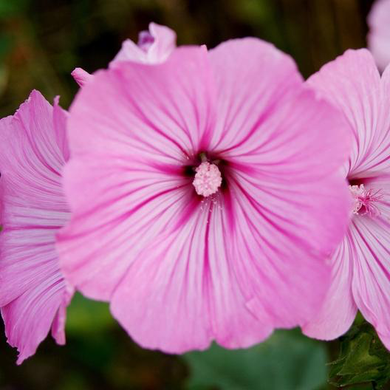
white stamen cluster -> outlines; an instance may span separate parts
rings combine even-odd
[[[367,214],[372,217],[379,216],[380,212],[376,204],[382,197],[379,190],[374,192],[372,189],[367,190],[363,184],[358,185],[350,185],[349,188],[353,197],[354,201],[353,210],[353,214],[358,215],[365,215]]]
[[[222,178],[221,173],[219,169],[215,164],[211,164],[208,162],[202,162],[195,170],[196,172],[195,177],[192,183],[198,195],[203,195],[201,196],[207,197],[217,192],[222,182]]]

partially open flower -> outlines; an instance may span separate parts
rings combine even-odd
[[[112,64],[121,61],[132,61],[142,63],[157,64],[165,61],[176,47],[176,33],[168,27],[159,25],[155,23],[150,23],[149,27],[149,31],[140,31],[139,36],[138,45],[129,39],[125,40],[122,44],[122,48],[111,63]],[[81,68],[77,68],[73,70],[72,75],[76,82],[81,86],[90,80],[93,76]]]

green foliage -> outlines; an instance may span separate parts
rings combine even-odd
[[[325,344],[304,337],[297,329],[293,331],[278,331],[267,341],[254,347],[243,350],[227,350],[215,345],[205,352],[194,352],[186,354],[184,358],[190,367],[191,375],[187,384],[187,390],[208,390],[212,389],[231,390],[311,390],[318,389],[326,383],[326,355]]]
[[[83,297],[81,294],[77,293],[73,298],[70,305],[67,310],[66,333],[70,335],[77,334],[86,334],[91,335],[91,333],[96,333],[100,334],[109,328],[115,326],[114,320],[109,312],[109,308],[107,303],[89,300]]]
[[[0,0],[0,19],[11,17],[15,15],[19,14],[25,11],[26,10],[29,3],[29,0]]]
[[[330,383],[338,387],[343,387],[351,385],[364,384],[371,385],[363,388],[359,387],[359,389],[371,389],[380,390],[390,379],[390,354],[380,341],[373,327],[364,321],[359,324],[354,325],[348,333],[340,339],[341,343],[340,355],[338,359],[328,365],[331,367],[330,374]]]

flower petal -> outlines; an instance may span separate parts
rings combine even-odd
[[[382,341],[389,350],[390,348],[390,242],[390,226],[388,219],[380,217],[373,219],[369,217],[355,218],[352,230],[356,253],[356,257],[352,287],[353,295],[357,306],[367,321],[373,325]]]
[[[58,271],[57,266],[51,271],[47,265],[44,270],[45,277],[37,279],[29,284],[29,288],[8,304],[1,308],[1,313],[3,317],[5,325],[5,331],[8,343],[12,346],[17,348],[19,352],[17,364],[21,364],[24,360],[34,354],[38,346],[46,337],[49,331],[56,319],[59,309],[63,307],[62,303],[64,298],[65,283]],[[57,326],[53,335],[58,344],[64,344],[65,340],[64,335],[64,324],[62,320],[60,328]],[[14,274],[14,283],[18,275]]]
[[[258,258],[257,264],[253,261],[256,272],[247,272],[247,280],[254,279],[252,283],[258,287],[258,300],[267,310],[276,327],[291,327],[303,324],[317,313],[329,287],[330,269],[325,260],[340,242],[346,230],[350,202],[346,190],[344,193],[345,184],[341,179],[328,177],[325,185],[319,184],[316,191],[313,187],[293,184],[290,191],[284,189],[284,185],[272,180],[258,184],[252,175],[241,172],[236,177],[237,184],[243,195],[239,197],[244,200],[241,205],[243,216],[240,227],[247,225],[246,231],[251,234],[236,247],[249,248],[256,248],[250,257],[250,250],[245,251],[245,258]],[[254,313],[264,311],[255,300],[251,303]],[[249,239],[254,240],[251,245]]]
[[[390,95],[385,90],[372,56],[366,49],[359,50],[349,50],[342,56],[324,66],[321,70],[309,79],[308,83],[321,93],[334,104],[341,109],[350,123],[354,132],[354,141],[347,173],[353,174],[353,178],[376,176],[390,168],[390,162],[388,158],[390,143],[389,131],[390,127],[390,118],[388,114],[388,99],[385,94]]]
[[[321,339],[330,340],[338,337],[345,333],[353,322],[358,308],[367,320],[375,326],[382,340],[389,349],[390,341],[389,332],[390,328],[389,303],[390,275],[388,271],[389,267],[390,237],[389,233],[390,201],[389,195],[390,184],[387,176],[365,180],[364,185],[378,194],[379,199],[374,203],[379,212],[378,216],[373,217],[368,214],[355,216],[345,239],[332,258],[333,274],[332,284],[320,315],[304,327],[304,333],[309,336]]]
[[[64,304],[65,283],[59,270],[58,258],[55,248],[55,235],[58,228],[65,224],[68,217],[68,209],[61,188],[61,172],[67,150],[64,141],[65,113],[56,104],[54,109],[50,106],[39,92],[33,91],[27,102],[23,104],[14,116],[0,120],[0,164],[3,208],[2,219],[3,230],[0,235],[0,304],[6,327],[6,333],[10,344],[17,347],[20,353],[18,364],[34,353],[38,345],[46,336],[60,307]],[[64,336],[57,329],[56,340],[63,343]]]
[[[238,151],[243,143],[249,143],[255,138],[263,137],[264,140],[269,133],[265,124],[270,116],[275,116],[276,111],[279,116],[281,107],[296,94],[296,89],[301,90],[302,84],[302,79],[293,60],[289,56],[278,50],[272,45],[255,38],[245,38],[224,42],[208,53],[214,72],[218,96],[218,121],[214,130],[211,148],[220,151],[228,149]],[[263,128],[259,131],[263,124]]]
[[[317,252],[319,258],[328,256],[342,239],[347,227],[350,204],[350,195],[344,180],[341,176],[335,177],[338,170],[347,159],[350,149],[350,127],[340,112],[333,108],[325,100],[318,98],[312,90],[303,87],[302,80],[291,58],[280,52],[272,46],[252,38],[226,42],[210,52],[210,56],[217,79],[218,107],[217,138],[213,138],[211,144],[217,154],[227,160],[239,174],[242,187],[249,189],[253,198],[260,203],[260,209],[285,232],[294,238],[290,244],[296,246],[302,245]]]
[[[195,210],[179,229],[161,236],[143,251],[129,268],[113,295],[111,302],[112,313],[135,341],[145,347],[173,353],[181,353],[195,349],[205,349],[213,339],[226,348],[245,348],[260,342],[269,336],[275,327],[294,327],[304,322],[317,310],[328,285],[329,272],[325,263],[308,254],[308,248],[295,242],[269,220],[266,209],[262,214],[255,199],[248,194],[243,194],[241,188],[233,182],[229,182],[229,192],[224,194],[219,193],[215,199],[202,201],[202,207]],[[181,209],[175,210],[178,215],[187,214],[184,202]]]
[[[128,266],[137,258],[140,247],[149,245],[164,229],[177,212],[178,200],[188,199],[188,194],[182,189],[189,185],[192,191],[191,179],[184,176],[183,167],[188,164],[194,150],[200,150],[214,121],[212,96],[213,92],[209,87],[210,72],[207,67],[207,53],[203,48],[177,49],[166,63],[152,67],[133,63],[122,63],[115,69],[100,73],[80,91],[72,107],[69,122],[69,138],[73,158],[65,169],[64,180],[71,208],[75,215],[70,224],[59,236],[59,248],[62,260],[62,268],[72,284],[77,285],[86,295],[99,299],[108,299]],[[92,199],[85,194],[94,194]],[[198,77],[193,77],[195,71]]]
[[[390,0],[378,0],[374,3],[367,20],[370,30],[370,31],[367,37],[368,46],[374,57],[379,68],[383,70],[390,62]]]
[[[64,273],[74,285],[90,298],[112,300],[112,313],[136,340],[144,346],[172,352],[206,348],[213,338],[226,347],[245,347],[264,339],[278,326],[291,327],[303,323],[317,309],[325,293],[330,273],[324,259],[340,241],[345,231],[350,209],[350,195],[344,179],[337,173],[348,151],[349,129],[342,115],[304,86],[292,62],[275,49],[256,40],[249,39],[233,43],[235,56],[225,61],[227,67],[233,67],[240,43],[254,55],[240,67],[247,83],[243,84],[237,69],[226,77],[226,94],[221,93],[225,85],[214,62],[203,48],[178,48],[164,64],[152,66],[128,63],[118,64],[107,72],[100,72],[78,95],[71,109],[69,132],[72,157],[65,170],[65,186],[73,214],[70,224],[59,235],[58,246]],[[225,179],[228,190],[221,188],[216,203],[197,197],[191,183],[193,177],[183,168],[192,166],[194,157],[204,151],[217,153],[227,164]],[[289,85],[279,84],[275,87],[263,78],[255,77],[255,62],[270,60],[262,71],[275,72]],[[216,102],[215,83],[222,102]],[[233,113],[225,107],[230,101],[234,105]],[[235,75],[237,96],[232,92]],[[247,102],[241,92],[241,88],[248,93]],[[247,82],[251,75],[253,86]],[[274,91],[280,85],[282,92]],[[221,117],[216,120],[217,110]]]
[[[155,64],[164,62],[174,50],[176,46],[176,33],[168,27],[156,24],[157,23],[150,23],[149,27],[149,31],[154,40],[154,41],[146,51],[132,41],[128,39],[123,42],[121,49],[111,63],[112,64],[119,61],[131,61],[145,63]]]
[[[129,39],[124,41],[120,50],[113,60],[111,61],[110,66],[114,67],[117,62],[129,61],[139,63],[157,64],[165,61],[176,48],[176,33],[168,27],[159,25],[155,23],[150,23],[149,27],[150,35],[155,41],[146,49],[141,47]],[[73,70],[71,74],[76,82],[82,87],[93,78],[93,76],[81,68],[78,67]]]
[[[82,87],[89,81],[93,78],[93,75],[92,75],[81,68],[80,67],[76,67],[71,73],[72,76],[79,86]]]
[[[114,316],[129,333],[133,339],[143,347],[163,350],[172,353],[179,353],[192,349],[204,349],[208,347],[213,335],[210,323],[210,313],[208,299],[207,270],[202,259],[205,248],[205,238],[207,227],[207,213],[196,207],[194,211],[184,225],[171,234],[163,234],[139,255],[127,272],[112,297],[111,310]],[[181,201],[181,207],[175,211],[179,215],[185,211],[185,203]]]
[[[343,241],[337,249],[332,257],[331,263],[332,267],[332,279],[331,284],[321,310],[318,314],[303,327],[303,333],[310,337],[325,340],[332,340],[339,337],[348,331],[356,316],[357,312],[357,308],[352,293],[352,285],[353,271],[356,253],[354,249],[354,238],[348,232]]]
[[[130,268],[113,296],[111,306],[112,313],[135,340],[144,347],[161,350],[172,353],[180,353],[195,349],[206,349],[213,339],[227,348],[245,348],[262,340],[269,336],[273,329],[273,322],[265,315],[260,322],[245,304],[252,296],[250,281],[243,279],[242,266],[247,273],[255,268],[253,256],[258,247],[254,247],[250,258],[236,251],[243,234],[240,230],[243,226],[238,222],[236,232],[240,236],[239,240],[233,239],[229,233],[229,216],[225,209],[227,205],[221,196],[217,200],[204,202],[180,228],[170,234],[163,235],[149,247],[143,251]],[[179,210],[182,214],[186,210]]]

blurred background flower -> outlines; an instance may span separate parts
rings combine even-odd
[[[90,73],[107,65],[119,50],[123,40],[127,38],[137,40],[138,32],[147,29],[150,20],[168,26],[177,32],[179,44],[205,44],[210,47],[230,38],[246,36],[256,36],[269,41],[295,58],[302,73],[307,77],[348,48],[366,47],[367,24],[366,19],[372,5],[372,0],[68,0],[0,0],[0,117],[12,114],[33,88],[40,90],[49,102],[57,95],[61,95],[61,105],[67,109],[78,88],[70,74],[75,67],[81,67]],[[0,390],[68,390],[153,389],[226,390],[328,390],[326,363],[338,356],[338,342],[322,343],[307,339],[298,330],[278,332],[267,342],[248,350],[227,351],[215,346],[208,351],[176,356],[145,350],[135,345],[111,317],[106,304],[88,301],[77,294],[70,307],[67,328],[67,345],[59,348],[49,337],[40,347],[36,355],[18,368],[15,364],[16,351],[7,345],[1,328]],[[359,389],[372,389],[371,385]]]

